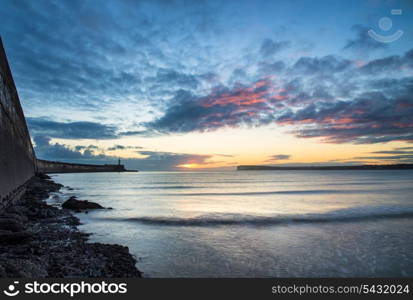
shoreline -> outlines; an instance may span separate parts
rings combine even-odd
[[[103,277],[107,278],[124,277],[142,277],[142,273],[136,268],[136,259],[129,251],[128,247],[116,244],[91,243],[87,241],[91,233],[83,233],[78,228],[79,220],[70,210],[58,208],[45,203],[50,193],[59,191],[63,186],[53,181],[48,175],[38,174],[29,181],[27,191],[16,204],[9,207],[0,216],[0,277],[17,278],[42,277],[54,277],[58,278],[67,277]]]

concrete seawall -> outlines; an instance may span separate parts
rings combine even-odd
[[[0,37],[0,212],[4,207],[18,199],[25,190],[25,183],[35,174],[35,156],[29,133],[14,82],[2,43]]]
[[[94,165],[57,162],[42,160],[37,160],[35,154],[26,122],[8,62],[1,38],[0,39],[0,214],[8,206],[16,202],[26,190],[26,184],[35,174],[35,172],[54,173],[106,172],[122,172],[126,171],[123,165]]]

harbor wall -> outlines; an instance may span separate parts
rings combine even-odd
[[[36,160],[34,151],[25,119],[15,85],[2,42],[0,37],[0,212],[10,203],[18,199],[25,191],[25,183],[34,175],[36,167],[35,164]]]

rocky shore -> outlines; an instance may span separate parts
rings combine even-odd
[[[47,204],[45,200],[51,192],[57,192],[63,185],[55,183],[46,175],[39,174],[30,180],[27,191],[18,204],[7,209],[0,217],[0,277],[113,277],[141,277],[141,273],[135,266],[136,260],[129,252],[129,248],[114,244],[88,243],[88,234],[78,231],[79,219],[72,214],[69,209],[53,207]]]

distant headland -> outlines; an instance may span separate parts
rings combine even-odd
[[[237,166],[237,170],[241,171],[248,170],[388,170],[409,169],[413,169],[413,164],[389,164],[385,165],[362,165],[340,166],[276,166],[254,165],[243,165]]]

